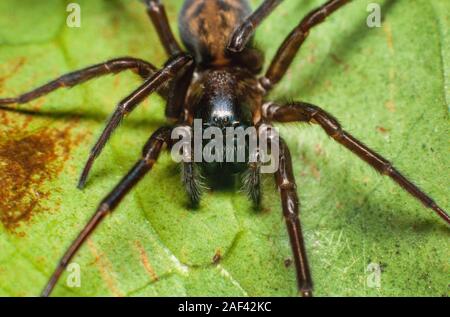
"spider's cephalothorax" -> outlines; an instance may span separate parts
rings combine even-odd
[[[260,24],[283,0],[264,0],[259,8],[251,14],[247,0],[186,0],[179,18],[180,34],[187,51],[183,51],[171,31],[162,1],[158,0],[143,0],[163,46],[170,57],[161,70],[144,60],[127,57],[115,59],[67,74],[18,97],[0,99],[0,108],[9,109],[8,105],[26,103],[62,87],[71,87],[97,77],[131,69],[145,80],[142,85],[120,102],[91,152],[80,179],[79,188],[84,187],[90,170],[95,160],[122,119],[152,93],[157,91],[166,101],[166,114],[169,124],[153,133],[144,148],[142,157],[122,180],[103,200],[89,222],[70,246],[61,260],[42,294],[49,295],[67,265],[87,238],[103,219],[116,208],[123,198],[153,166],[163,148],[173,146],[172,133],[176,127],[190,132],[198,119],[202,121],[201,130],[213,127],[222,131],[232,127],[263,129],[273,122],[302,122],[318,124],[331,137],[366,162],[380,173],[389,177],[401,187],[448,223],[450,219],[447,213],[419,188],[406,178],[388,161],[344,130],[334,117],[319,107],[303,102],[294,102],[283,104],[266,100],[267,93],[281,80],[313,27],[323,22],[325,18],[346,4],[350,0],[328,0],[325,4],[307,14],[286,38],[271,61],[264,75],[259,75],[263,65],[263,54],[252,46],[251,38]],[[304,296],[311,296],[313,285],[306,254],[299,217],[299,204],[289,149],[280,137],[276,155],[280,164],[274,174],[281,199],[283,213],[289,235],[296,270],[299,291]],[[232,162],[225,169],[224,165],[201,161],[202,171],[211,176],[220,171],[228,173],[245,172],[244,184],[251,198],[258,204],[260,195],[259,184],[260,167],[258,163],[246,160],[239,164]],[[192,202],[198,202],[200,198],[199,172],[193,162],[184,160],[182,170],[184,183]]]
[[[249,45],[245,47],[243,51],[237,54],[227,50],[227,46],[231,36],[237,25],[241,24],[251,12],[247,0],[207,1],[187,0],[184,4],[179,17],[179,25],[182,41],[197,64],[190,88],[186,96],[188,111],[181,115],[188,115],[181,120],[191,124],[196,119],[201,119],[204,128],[217,127],[226,135],[226,128],[246,128],[256,124],[260,119],[260,108],[263,96],[263,92],[258,84],[257,73],[262,65],[262,54]],[[184,166],[183,173],[183,178],[186,189],[193,203],[198,203],[200,191],[199,173],[203,173],[207,178],[213,178],[219,175],[228,176],[233,173],[242,173],[245,188],[255,202],[259,203],[259,176],[250,177],[248,165],[243,162],[226,162],[226,144],[224,144],[224,150],[221,160],[199,164],[201,171],[190,172],[198,166]],[[235,153],[239,150],[235,148]]]
[[[233,153],[237,154],[239,150],[237,146],[237,138],[232,131],[239,129],[247,129],[255,124],[254,119],[259,107],[262,95],[260,91],[254,88],[258,86],[256,77],[245,69],[240,67],[219,67],[213,69],[209,68],[198,73],[192,81],[191,88],[187,96],[187,103],[189,107],[188,116],[184,119],[192,125],[193,120],[200,120],[203,129],[202,134],[208,129],[215,128],[221,131],[223,146],[223,151],[220,158],[211,162],[205,162],[198,165],[205,176],[217,177],[219,172],[224,175],[246,172],[248,166],[248,159],[244,162],[239,162],[236,155],[233,155],[233,160],[227,160],[226,155],[227,148],[226,140],[227,134],[233,133]],[[191,194],[200,190],[188,188],[187,189],[193,203],[197,203],[199,197]],[[199,182],[184,182],[187,187]],[[249,193],[253,192],[253,188],[245,188]],[[260,197],[254,196],[256,204]],[[206,146],[208,140],[204,140],[203,145]],[[246,173],[244,179],[246,181]]]

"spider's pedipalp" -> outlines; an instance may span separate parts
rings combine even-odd
[[[207,188],[203,181],[203,178],[199,170],[199,167],[193,162],[182,162],[182,173],[181,171],[182,178],[182,182],[187,193],[191,203],[193,207],[197,207],[199,205],[200,201],[203,191],[207,189]]]
[[[256,207],[260,206],[261,200],[261,180],[260,165],[259,161],[254,163],[249,163],[247,170],[242,173],[242,185],[243,189]]]

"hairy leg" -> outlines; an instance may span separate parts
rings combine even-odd
[[[144,0],[147,7],[147,12],[151,19],[155,27],[161,42],[165,49],[167,54],[170,56],[180,53],[182,50],[175,38],[169,24],[165,8],[161,0]]]
[[[193,63],[183,71],[172,81],[168,90],[167,103],[165,111],[165,115],[168,120],[173,123],[180,122],[183,120],[183,108],[185,104],[186,95],[190,86],[195,68],[195,64]]]
[[[242,52],[250,39],[253,35],[256,29],[264,20],[268,16],[272,13],[275,9],[283,0],[265,0],[258,8],[255,12],[244,20],[236,29],[233,33],[230,39],[227,49],[232,52]]]
[[[150,77],[137,89],[134,92],[119,103],[115,111],[109,120],[99,139],[98,140],[91,151],[90,155],[81,175],[78,187],[83,188],[86,182],[89,173],[95,160],[101,152],[115,129],[116,129],[124,117],[136,108],[135,107],[156,90],[169,80],[175,77],[186,65],[190,65],[192,62],[192,58],[185,54],[181,54],[170,59],[162,69],[158,71]]]
[[[284,141],[280,138],[279,151],[279,167],[275,175],[276,182],[280,193],[282,204],[283,214],[285,219],[294,258],[297,276],[298,286],[300,292],[303,297],[312,297],[313,284],[310,272],[299,216],[299,202],[297,194],[297,188],[294,177],[291,156],[288,148]]]
[[[0,106],[11,104],[23,104],[48,94],[62,87],[72,87],[98,77],[110,74],[114,74],[123,71],[131,69],[145,79],[154,74],[157,70],[157,68],[151,64],[142,60],[128,57],[124,57],[115,59],[66,74],[50,82],[31,91],[14,98],[0,98]]]
[[[252,162],[248,164],[248,168],[242,175],[242,182],[243,190],[246,192],[248,197],[250,198],[254,205],[256,207],[260,206],[261,200],[261,181],[260,162]]]
[[[86,240],[107,215],[115,209],[125,196],[143,177],[147,173],[151,170],[159,155],[164,144],[170,143],[170,133],[171,129],[167,128],[159,128],[151,137],[144,148],[142,157],[121,181],[100,204],[97,210],[84,228],[70,246],[58,264],[48,283],[40,296],[48,297],[59,279],[61,275],[74,256]]]
[[[264,77],[260,79],[262,86],[267,90],[269,90],[282,79],[308,35],[311,29],[325,20],[330,15],[337,10],[350,1],[351,0],[330,0],[322,6],[310,12],[307,16],[303,18],[299,25],[290,33],[281,46],[272,61]]]
[[[360,158],[377,170],[381,174],[389,177],[411,195],[423,203],[424,206],[431,209],[445,221],[450,225],[450,217],[444,210],[435,203],[433,199],[426,194],[413,183],[404,176],[387,160],[365,145],[350,134],[343,130],[339,122],[331,115],[317,106],[301,102],[294,102],[285,105],[281,105],[274,103],[268,103],[263,106],[263,115],[269,120],[277,122],[292,122],[296,121],[312,123],[317,123],[324,129],[326,133],[339,143],[346,147]]]

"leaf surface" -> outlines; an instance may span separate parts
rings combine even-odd
[[[380,1],[383,17],[382,28],[370,28],[366,26],[368,0],[355,0],[313,30],[287,75],[269,98],[276,100],[296,99],[318,104],[336,116],[347,130],[394,162],[398,168],[415,181],[445,209],[450,207],[448,192],[450,159],[448,151],[450,83],[450,2],[442,0],[426,1]],[[189,210],[177,167],[165,153],[151,172],[98,229],[74,260],[81,267],[81,288],[67,286],[68,273],[63,276],[53,295],[63,296],[293,296],[297,294],[295,272],[277,191],[270,176],[264,176],[263,209],[255,211],[243,193],[234,189],[206,193],[198,210]],[[124,73],[93,81],[69,90],[61,90],[19,108],[26,110],[37,110],[39,115],[0,111],[0,296],[35,296],[39,294],[64,251],[95,210],[99,202],[138,159],[143,145],[154,129],[164,124],[164,102],[159,96],[152,96],[127,118],[97,161],[85,190],[76,190],[78,177],[92,145],[118,101],[140,84],[135,74]],[[290,125],[279,127],[291,149],[302,207],[301,213],[317,296],[448,296],[449,256],[449,231],[443,222],[387,179],[382,177],[330,139],[317,126]],[[66,1],[1,0],[0,5],[0,96],[14,96],[66,72],[120,56],[136,56],[161,66],[167,58],[140,1],[113,0],[79,1],[82,11],[82,28],[66,27]],[[323,2],[319,0],[285,1],[257,32],[256,42],[270,60],[282,40],[308,11]],[[176,30],[181,1],[165,0],[172,27]],[[370,263],[381,267],[381,284],[375,288],[376,273]],[[253,8],[262,1],[252,1]]]

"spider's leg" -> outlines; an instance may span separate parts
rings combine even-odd
[[[115,209],[124,197],[143,177],[147,173],[151,170],[159,155],[164,144],[170,144],[171,128],[159,128],[151,137],[144,148],[142,157],[121,181],[100,204],[97,210],[84,228],[70,246],[58,264],[48,283],[40,296],[49,296],[61,275],[73,257],[89,236],[105,217]]]
[[[169,23],[164,5],[162,0],[143,0],[143,1],[147,7],[147,12],[158,34],[160,40],[167,54],[170,56],[176,55],[182,52],[181,48],[174,36]],[[176,78],[172,82],[169,88],[168,95],[168,100],[165,113],[168,120],[172,122],[177,122],[180,117],[188,88],[194,71],[195,65],[188,68]]]
[[[61,87],[72,87],[76,85],[81,84],[87,81],[104,75],[121,72],[122,71],[131,69],[145,79],[157,71],[156,67],[149,63],[142,60],[128,57],[124,57],[122,58],[114,59],[73,72],[64,75],[50,82],[31,91],[14,98],[8,98],[0,99],[0,107],[10,104],[23,104],[48,94]]]
[[[182,50],[175,38],[169,24],[166,12],[163,4],[161,0],[144,0],[147,7],[147,12],[151,19],[155,27],[159,37],[168,55],[171,56],[177,54],[183,51]]]
[[[330,0],[322,6],[310,12],[307,16],[303,18],[299,25],[291,32],[281,45],[271,63],[264,77],[259,80],[266,90],[269,90],[282,79],[309,33],[312,28],[325,20],[328,16],[350,1],[351,0]]]
[[[189,55],[181,54],[170,59],[163,68],[152,75],[137,89],[131,94],[120,102],[110,119],[97,142],[92,149],[86,164],[81,175],[78,187],[83,188],[91,168],[96,158],[101,152],[113,132],[120,123],[122,119],[147,97],[169,80],[173,78],[188,64],[192,63],[192,59]]]
[[[255,207],[259,207],[261,200],[261,185],[260,162],[252,162],[248,164],[248,168],[242,175],[242,180],[243,188],[253,203]]]
[[[343,130],[339,122],[330,114],[318,107],[310,104],[299,102],[295,102],[284,105],[280,105],[273,103],[268,103],[263,106],[263,114],[268,120],[272,120],[276,122],[289,122],[298,121],[319,124],[325,131],[330,136],[339,143],[346,147],[360,158],[377,170],[380,174],[388,176],[411,195],[423,203],[426,207],[431,209],[450,225],[450,217],[444,210],[435,203],[433,199],[426,194],[397,170],[390,162],[355,138],[350,134]]]
[[[171,83],[168,90],[167,105],[165,111],[165,115],[167,119],[171,122],[178,122],[181,118],[183,114],[183,107],[185,103],[186,95],[190,86],[195,68],[195,64],[193,62],[191,65],[186,67],[186,69],[177,76]]]
[[[182,181],[184,185],[186,192],[188,195],[192,206],[196,207],[200,202],[201,196],[205,187],[202,181],[202,175],[200,174],[199,167],[193,162],[182,162]]]
[[[272,13],[275,9],[283,0],[265,0],[259,7],[236,28],[231,37],[228,45],[227,49],[234,53],[242,52],[250,39],[253,35],[257,27],[263,22],[266,17]]]
[[[281,196],[283,213],[286,223],[295,263],[299,291],[303,297],[312,297],[313,284],[308,263],[306,251],[299,216],[299,203],[293,170],[290,152],[283,139],[279,138],[279,167],[275,174],[276,182]]]

